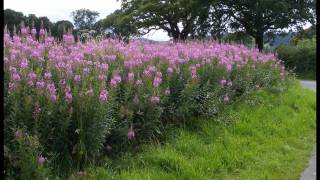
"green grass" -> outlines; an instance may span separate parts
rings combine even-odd
[[[164,144],[150,144],[144,145],[143,150],[135,155],[128,154],[116,160],[106,160],[104,165],[87,169],[89,179],[163,179],[244,179],[248,180],[267,179],[291,180],[300,178],[301,173],[307,165],[315,142],[316,123],[315,119],[316,107],[315,93],[310,90],[303,89],[296,81],[285,93],[279,93],[261,90],[230,105],[219,116],[209,119],[194,119],[184,128],[169,131],[170,136]]]

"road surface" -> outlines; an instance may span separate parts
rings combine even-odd
[[[312,153],[311,158],[309,162],[309,166],[307,167],[301,175],[301,180],[316,180],[316,145],[315,145]],[[301,81],[302,86],[306,88],[312,89],[312,90],[316,91],[316,81]]]

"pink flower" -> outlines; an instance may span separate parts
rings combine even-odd
[[[226,67],[228,71],[231,71],[232,67],[232,65],[231,64],[227,64]]]
[[[28,80],[27,84],[30,86],[33,86],[34,84],[35,83],[31,80]]]
[[[229,98],[228,96],[224,96],[224,103],[228,103],[230,99]]]
[[[116,87],[118,83],[119,84],[121,81],[122,80],[120,75],[114,75],[111,80],[110,83],[112,87]]]
[[[106,76],[102,74],[100,74],[98,78],[98,79],[102,81],[106,79]]]
[[[35,28],[32,28],[31,33],[34,37],[35,36],[37,32]]]
[[[101,68],[103,71],[107,71],[109,67],[109,65],[107,64],[103,64],[102,63]]]
[[[74,80],[74,81],[79,82],[80,82],[81,78],[81,76],[79,75],[75,75]]]
[[[142,80],[137,80],[136,83],[137,86],[141,86],[143,84]]]
[[[28,66],[28,60],[27,59],[23,59],[20,64],[21,69],[26,69]]]
[[[135,137],[135,133],[132,127],[131,126],[128,130],[128,132],[127,136],[129,140],[131,140]]]
[[[153,103],[154,104],[158,104],[160,101],[160,97],[158,96],[151,96],[150,100],[152,104]]]
[[[220,82],[221,87],[222,86],[226,85],[227,81],[228,80],[222,79]]]
[[[89,74],[90,71],[89,68],[83,68],[83,72],[86,74]]]
[[[65,100],[69,105],[72,101],[73,97],[70,91],[66,91],[65,94]]]
[[[47,80],[50,80],[52,76],[53,75],[49,72],[47,72],[44,74],[44,78]]]
[[[39,158],[38,156],[38,164],[41,166],[45,163],[46,159],[44,157],[40,156]]]
[[[128,81],[130,82],[134,80],[134,73],[130,72],[129,74],[128,72]]]
[[[100,98],[100,102],[104,103],[105,102],[108,100],[108,91],[106,90],[102,90],[100,93],[99,100]]]
[[[40,36],[44,36],[45,34],[45,30],[42,28],[41,27],[39,34]]]
[[[41,81],[39,81],[36,83],[36,87],[39,89],[43,89],[45,86],[45,82]]]
[[[15,72],[12,76],[12,80],[18,82],[21,80],[20,75],[16,73]]]
[[[23,137],[23,133],[20,129],[15,132],[15,137],[18,138],[22,138]]]
[[[28,75],[29,80],[33,81],[34,80],[35,80],[37,76],[34,72],[30,72]]]
[[[59,81],[59,84],[63,87],[66,83],[65,79],[63,79]]]
[[[57,98],[58,97],[54,94],[52,94],[50,95],[50,99],[52,102],[56,102]]]
[[[162,82],[162,78],[157,76],[154,78],[153,85],[155,87],[159,87],[160,83]]]
[[[15,73],[17,72],[15,67],[10,66],[9,69],[10,72],[14,74]]]

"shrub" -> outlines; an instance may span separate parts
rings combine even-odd
[[[36,136],[31,136],[27,134],[24,130],[20,129],[15,129],[14,137],[11,142],[8,146],[4,146],[4,161],[7,166],[5,168],[5,174],[8,179],[34,179],[32,178],[40,179],[44,179],[49,177],[51,173],[47,165],[48,163],[46,158],[41,155],[41,151],[42,147],[39,142]]]
[[[311,39],[307,39],[299,40],[296,46],[284,45],[279,46],[276,50],[277,53],[279,58],[283,60],[286,67],[290,69],[294,69],[297,74],[302,76],[311,74],[311,78],[315,79],[316,65],[316,42],[315,38]]]
[[[256,89],[275,87],[285,81],[288,76],[282,63],[271,53],[264,54],[255,49],[248,49],[242,45],[230,44],[221,44],[209,41],[192,41],[181,43],[150,43],[133,41],[128,44],[111,39],[97,40],[91,40],[75,43],[73,35],[65,34],[61,43],[56,42],[52,37],[42,34],[38,41],[23,28],[19,35],[14,35],[12,39],[6,31],[4,36],[5,102],[5,144],[11,147],[15,132],[11,129],[22,129],[31,136],[36,136],[43,148],[42,155],[47,157],[54,172],[65,177],[74,171],[83,170],[88,164],[93,163],[103,155],[103,151],[116,154],[122,151],[133,148],[144,141],[155,138],[165,130],[166,125],[183,123],[191,116],[212,116],[221,111],[225,105],[229,104],[240,96],[250,93]]]

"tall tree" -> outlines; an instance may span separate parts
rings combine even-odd
[[[77,28],[81,30],[88,29],[93,29],[95,23],[97,18],[99,17],[99,13],[96,11],[92,11],[88,9],[78,9],[80,10],[73,11],[71,14],[73,18],[74,22],[74,23],[76,27]]]
[[[197,25],[202,23],[199,21],[204,21],[208,16],[208,12],[211,7],[207,5],[213,0],[204,0],[200,1],[196,0],[123,0],[121,10],[128,15],[131,22],[135,24],[140,34],[146,34],[152,30],[156,30],[161,29],[167,32],[169,36],[174,38],[175,40],[180,39],[184,40],[196,29]]]
[[[112,33],[120,39],[124,40],[129,38],[131,36],[139,35],[135,25],[130,21],[130,16],[129,16],[125,13],[124,13],[120,10],[116,10],[116,11],[109,15],[104,19],[102,21],[102,29],[112,31]]]
[[[7,25],[8,30],[11,32],[13,32],[13,28],[14,26],[19,27],[19,26],[21,23],[21,22],[26,20],[26,18],[23,14],[22,12],[17,12],[11,9],[5,9],[4,12],[4,25]]]
[[[51,31],[51,35],[55,37],[58,37],[60,40],[62,37],[63,33],[68,31],[70,30],[72,31],[74,27],[72,23],[70,21],[66,20],[60,20],[62,21],[57,21],[57,22],[53,24]]]
[[[250,35],[254,37],[256,42],[256,45],[260,51],[263,49],[263,37],[265,32],[272,30],[277,30],[281,29],[288,28],[304,23],[308,21],[312,21],[314,17],[312,11],[314,4],[314,0],[243,0],[239,1],[229,0],[220,1],[224,4],[224,12],[230,16],[235,21],[231,24],[233,28],[238,29],[244,30]]]

